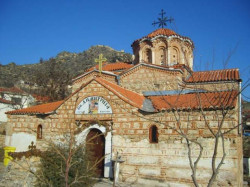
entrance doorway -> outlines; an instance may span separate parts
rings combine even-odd
[[[87,148],[87,152],[90,158],[90,161],[94,163],[92,164],[96,164],[96,173],[97,177],[104,177],[104,165],[105,147],[105,138],[101,131],[97,129],[91,129],[88,134],[86,138]]]

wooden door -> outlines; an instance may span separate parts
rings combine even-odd
[[[97,129],[91,129],[87,136],[86,140],[87,146],[87,152],[89,156],[91,162],[94,164],[98,162],[98,164],[96,164],[96,173],[97,177],[104,177],[104,165],[105,147],[105,138],[101,131],[100,131]]]

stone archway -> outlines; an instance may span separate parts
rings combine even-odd
[[[104,177],[108,178],[112,178],[113,177],[112,164],[112,160],[111,162],[112,154],[111,156],[112,150],[112,135],[110,131],[107,132],[106,127],[98,125],[99,124],[95,124],[90,126],[89,126],[76,136],[76,140],[78,145],[82,143],[82,142],[86,142],[86,140],[87,136],[92,129],[96,129],[100,131],[103,134],[105,134],[104,139],[105,137],[105,151],[104,168]]]
[[[95,170],[97,177],[104,177],[104,167],[105,149],[105,138],[101,131],[97,129],[94,128],[90,130],[86,138],[86,149],[91,162],[96,165]]]

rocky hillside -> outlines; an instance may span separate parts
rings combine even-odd
[[[107,46],[99,45],[91,47],[87,50],[80,53],[71,53],[66,51],[59,53],[56,57],[46,60],[41,59],[39,63],[36,63],[28,65],[16,65],[15,63],[11,63],[7,65],[0,65],[0,87],[10,87],[16,84],[19,84],[20,81],[32,84],[36,83],[35,81],[39,79],[38,74],[40,75],[41,73],[48,74],[49,69],[48,63],[55,61],[60,70],[66,71],[71,78],[76,76],[84,72],[88,68],[95,64],[94,59],[101,53],[107,58],[109,62],[113,62],[120,61],[127,62],[132,61],[132,55],[121,51],[117,51]]]

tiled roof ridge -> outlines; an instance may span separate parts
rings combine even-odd
[[[229,69],[223,69],[209,70],[195,71],[192,73],[201,72],[213,72],[220,71],[233,70],[239,70],[239,68],[231,68]]]
[[[108,69],[110,65],[111,66],[119,66],[120,64],[120,66],[123,65],[132,66],[134,65],[130,63],[132,62],[104,62],[102,68],[102,70]],[[97,65],[99,64],[95,65],[90,68],[86,70],[86,72],[90,71],[94,69],[98,69],[97,70],[99,69],[99,65]],[[112,67],[114,68],[110,70],[105,70],[107,71],[111,71],[123,69],[127,69],[127,67],[117,67],[119,68],[115,67],[117,68]]]
[[[127,102],[133,106],[139,108],[140,110],[143,106],[143,102],[145,98],[143,95],[131,90],[127,89],[124,88],[118,85],[108,81],[99,77],[95,77],[97,78],[93,79],[108,89],[112,92],[114,93],[119,97],[126,102]]]
[[[4,87],[0,87],[0,92],[4,92],[17,93],[28,94],[26,92],[17,87],[14,86],[10,88]]]
[[[108,74],[114,76],[118,76],[113,72],[111,71],[119,70],[128,69],[133,67],[134,65],[129,62],[119,62],[111,63],[105,62],[103,67],[103,71],[101,71],[105,74]],[[98,66],[99,65],[95,65],[88,69],[83,73],[79,75],[78,75],[72,79],[72,82],[74,82],[78,79],[85,76],[86,75],[92,72],[96,72],[98,71],[99,73]],[[123,67],[120,67],[119,69],[119,65],[123,65]],[[116,67],[113,66],[118,66],[118,68]],[[127,67],[124,67],[125,66]],[[110,68],[112,69],[109,69]]]
[[[182,69],[181,68],[177,68],[177,69],[166,66],[159,65],[147,63],[144,62],[142,63],[137,64],[131,68],[127,70],[126,70],[119,75],[120,76],[125,76],[132,73],[143,66],[153,68],[161,69],[163,71],[178,71],[182,73],[183,73]]]
[[[92,73],[99,73],[99,71],[95,69],[92,70],[88,72],[86,72],[72,79],[73,84],[74,83],[78,81],[80,79]],[[114,77],[118,76],[112,72],[106,71],[102,71],[102,74],[106,74],[108,76],[116,76]]]
[[[6,114],[10,114],[12,115],[16,114],[17,115],[34,114],[49,114],[53,112],[61,106],[64,102],[64,100],[60,100],[62,101],[57,101],[49,103],[37,105],[26,108],[21,109],[17,110],[10,111],[6,112]]]
[[[226,81],[236,81],[241,80],[240,77],[239,73],[239,69],[237,68],[233,68],[231,69],[211,70],[205,71],[200,71],[192,72],[189,76],[189,77],[184,81],[188,83],[209,82]]]
[[[236,102],[238,94],[239,94],[237,90],[232,90],[230,91],[221,91],[211,92],[193,93],[172,95],[158,96],[149,96],[148,98],[152,101],[153,105],[158,111],[165,110],[182,109],[180,110],[189,109],[198,109],[201,107],[204,109],[217,109],[221,108],[226,107],[232,108],[236,106]],[[198,104],[201,102],[201,105]]]
[[[1,98],[0,99],[0,103],[11,104],[13,104],[11,101]]]

